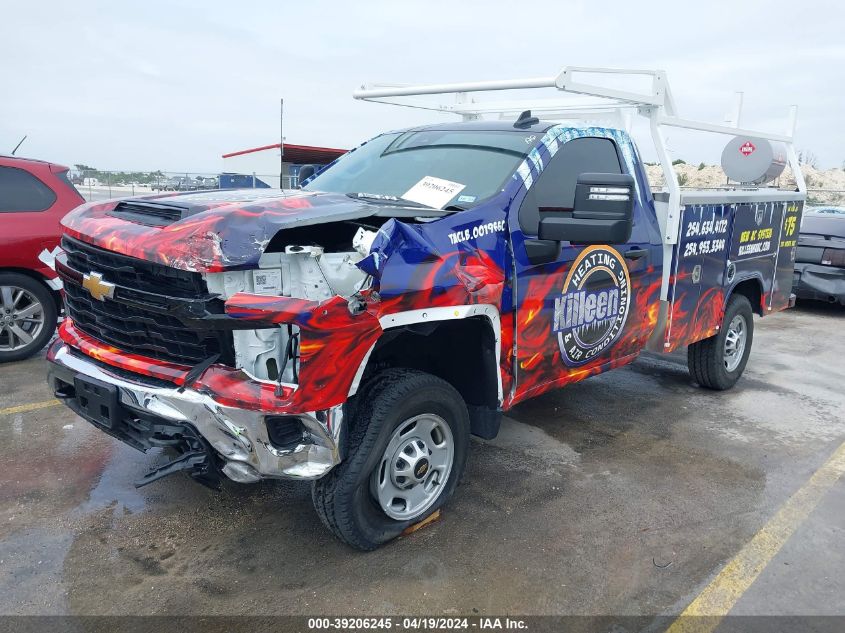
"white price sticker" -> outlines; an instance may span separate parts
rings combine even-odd
[[[459,193],[466,187],[466,185],[434,177],[426,176],[418,182],[406,192],[402,196],[402,198],[434,208],[442,208]]]

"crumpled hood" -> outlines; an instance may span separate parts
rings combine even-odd
[[[264,190],[246,189],[159,195],[84,204],[66,216],[62,222],[68,235],[111,251],[189,271],[210,272],[257,267],[259,259],[272,238],[282,229],[375,216],[400,217],[441,216],[444,212],[433,209],[395,207],[381,204],[373,204],[341,194],[304,191]],[[116,209],[120,203],[141,203],[152,202],[182,209],[182,218],[164,226],[153,226],[141,223]]]

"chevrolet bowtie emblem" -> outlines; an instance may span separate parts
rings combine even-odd
[[[114,284],[104,281],[99,273],[92,272],[83,276],[83,281],[82,285],[90,294],[93,298],[103,302],[105,298],[113,298],[115,288]]]

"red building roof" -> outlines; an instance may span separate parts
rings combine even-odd
[[[287,144],[284,144],[284,161],[288,163],[301,164],[327,164],[334,160],[348,151],[344,149],[328,148],[303,145]],[[280,148],[279,143],[233,152],[222,155],[224,159],[241,155]]]

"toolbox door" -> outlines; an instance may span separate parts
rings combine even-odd
[[[803,206],[803,201],[793,201],[785,202],[776,263],[775,277],[769,309],[773,311],[781,310],[789,307],[793,287],[795,263],[797,250],[797,244]]]
[[[781,201],[769,201],[738,204],[734,214],[729,257],[731,268],[729,278],[731,287],[747,279],[755,279],[759,281],[761,288],[760,304],[751,306],[754,311],[763,314],[773,309],[774,293],[780,246],[781,234],[787,213],[787,205],[793,210],[789,213],[793,218],[797,216],[798,211],[794,204]],[[787,300],[792,281],[790,274],[784,281],[787,292]],[[792,267],[791,252],[787,248],[785,254],[787,266]],[[795,235],[797,218],[789,223],[793,235]]]
[[[724,300],[724,288],[727,283],[726,273],[728,268],[728,240],[732,229],[733,205],[724,204],[690,205],[683,206],[679,238],[675,248],[672,266],[671,301],[670,321],[666,331],[665,351],[670,351],[679,347],[708,337],[715,333],[720,325]]]

